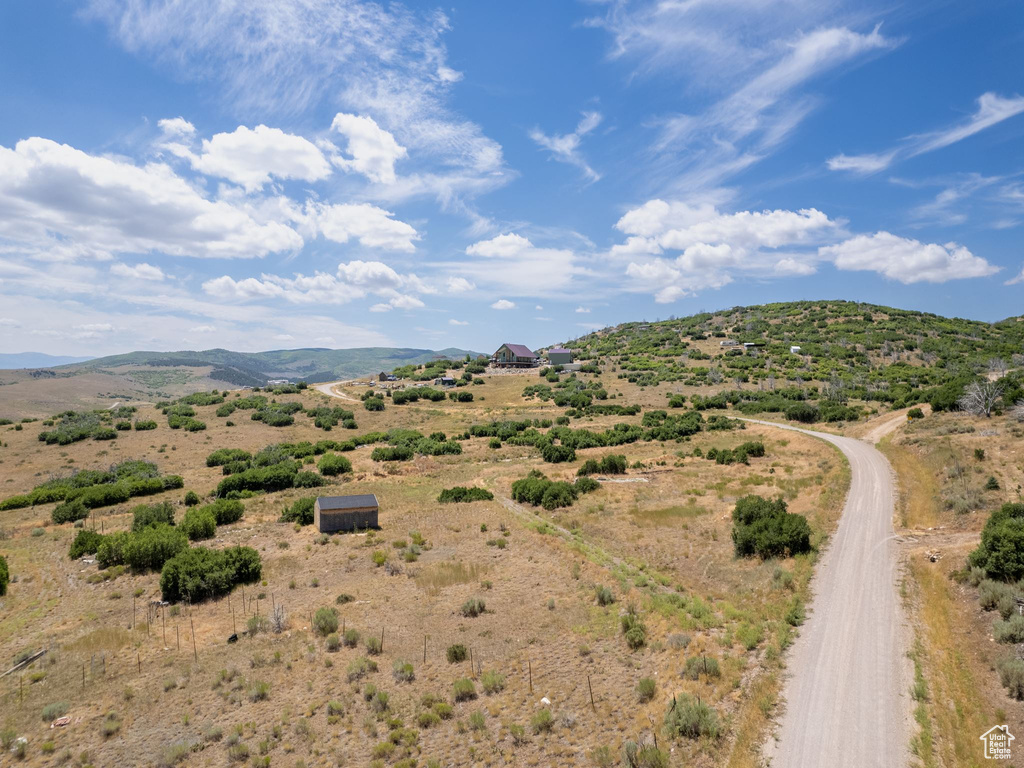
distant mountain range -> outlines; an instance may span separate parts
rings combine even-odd
[[[480,353],[456,348],[437,350],[375,347],[346,349],[313,348],[246,353],[220,349],[197,351],[188,350],[169,352],[140,351],[80,361],[63,367],[60,372],[70,374],[89,371],[108,372],[128,366],[212,368],[207,377],[238,386],[262,386],[270,379],[304,380],[311,383],[359,377],[405,365],[425,363],[440,357],[463,358],[468,354],[475,357]],[[58,366],[51,361],[48,366]]]
[[[0,369],[42,368],[85,362],[95,358],[87,356],[76,357],[72,356],[57,356],[34,352],[27,352],[23,353],[16,353],[0,354]]]

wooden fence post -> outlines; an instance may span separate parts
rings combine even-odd
[[[596,712],[596,707],[593,694],[590,675],[588,673],[587,677],[588,687],[592,707],[592,711]]]
[[[190,623],[192,635],[192,639],[194,648],[194,655],[196,663],[198,663],[198,657],[194,627],[194,623],[191,614],[190,616]]]

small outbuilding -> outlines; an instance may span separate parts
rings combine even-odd
[[[738,342],[735,340],[729,339],[719,341],[720,347],[730,347],[737,346]]]
[[[320,532],[326,533],[374,528],[378,528],[378,502],[375,494],[318,497],[314,506],[314,524]]]
[[[797,345],[791,345],[790,350],[789,350],[791,354],[800,354],[801,352],[801,347]]]
[[[453,377],[446,376],[442,377],[439,377],[434,380],[434,384],[444,387],[455,387],[457,383]]]
[[[568,349],[559,347],[555,348],[549,349],[547,353],[548,362],[552,365],[565,365],[573,363],[572,351]]]

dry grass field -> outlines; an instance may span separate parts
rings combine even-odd
[[[999,614],[980,608],[977,588],[955,577],[964,569],[967,556],[978,544],[981,531],[990,512],[1008,501],[1019,501],[1024,475],[1021,426],[1004,416],[985,419],[958,413],[941,413],[904,426],[880,445],[896,472],[901,489],[897,530],[901,534],[908,566],[905,593],[914,611],[918,644],[915,657],[929,689],[916,716],[924,725],[921,739],[915,745],[923,766],[981,766],[986,763],[979,736],[994,724],[1008,724],[1011,733],[1024,732],[1024,704],[1008,696],[995,669],[999,659],[1013,654],[1014,648],[992,641],[992,627]],[[995,477],[998,489],[985,490],[989,477]]]
[[[700,433],[685,443],[646,442],[580,451],[576,462],[546,465],[532,447],[489,448],[486,437],[464,441],[464,454],[383,464],[370,461],[371,445],[346,453],[355,471],[319,493],[375,493],[380,501],[380,531],[329,536],[277,521],[284,506],[314,491],[295,489],[247,498],[242,521],[218,528],[212,547],[241,544],[257,548],[263,560],[263,582],[201,604],[150,608],[160,598],[159,573],[98,580],[97,565],[67,558],[74,527],[49,524],[50,505],[0,513],[0,547],[17,579],[0,602],[0,658],[9,663],[25,651],[47,650],[46,656],[0,681],[0,730],[25,740],[24,765],[319,765],[484,766],[618,765],[623,742],[657,740],[675,766],[756,765],[759,745],[775,708],[784,651],[796,631],[786,616],[806,598],[813,557],[764,562],[733,557],[730,513],[736,498],[749,493],[785,496],[791,511],[807,514],[819,546],[834,528],[849,478],[840,454],[809,437],[752,424],[745,430]],[[204,458],[217,448],[259,449],[274,442],[346,438],[348,430],[321,431],[302,415],[292,427],[272,428],[238,411],[233,428],[209,406],[195,408],[205,432],[172,431],[158,410],[142,406],[137,416],[158,421],[156,431],[119,433],[117,440],[48,446],[37,439],[40,423],[0,428],[0,497],[26,492],[54,473],[144,458],[185,479],[185,488],[143,500],[181,503],[186,489],[208,496],[223,475]],[[536,375],[488,376],[470,404],[418,402],[373,413],[352,402],[360,433],[397,427],[452,434],[497,418],[555,418],[562,409],[520,397]],[[536,468],[554,479],[573,479],[583,460],[624,452],[631,468],[563,510],[526,509],[510,500],[510,483]],[[669,740],[660,727],[674,697],[687,692],[716,709],[722,726],[719,739]],[[359,632],[357,646],[330,651],[310,627],[313,611],[336,606],[341,627]],[[765,441],[767,456],[726,467],[692,455],[694,448],[731,447],[753,438]],[[605,377],[614,402],[664,406],[666,387],[642,389]],[[494,492],[494,501],[439,505],[438,492],[454,485],[479,485]],[[87,524],[107,532],[129,527],[131,503],[97,510]],[[630,651],[620,628],[620,614],[636,609],[649,630],[644,647]],[[244,633],[248,620],[280,606],[288,618],[283,632]],[[399,552],[415,531],[427,541],[417,561],[405,562]],[[570,426],[602,429],[637,417],[575,418]],[[66,705],[69,724],[51,729],[42,712],[52,704]],[[476,697],[456,702],[452,686],[460,678],[472,679]],[[459,608],[474,596],[487,603],[483,615],[465,618]],[[326,395],[310,390],[277,398],[327,403]],[[449,664],[446,649],[463,644],[471,658]],[[609,587],[615,603],[598,606],[596,587]],[[653,696],[637,694],[642,677],[655,680]],[[376,672],[354,669],[363,657],[376,663]],[[432,698],[451,705],[434,718]],[[384,646],[375,656],[366,645],[371,637]],[[387,565],[375,565],[374,552],[387,553]]]

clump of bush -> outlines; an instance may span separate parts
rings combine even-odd
[[[414,665],[398,658],[393,664],[392,674],[396,682],[412,682],[415,678]]]
[[[262,568],[259,552],[249,547],[231,547],[221,550],[212,550],[205,547],[186,548],[164,563],[160,581],[163,600],[170,602],[185,600],[196,602],[228,593],[236,584],[252,583],[260,579]]]
[[[455,681],[453,685],[453,699],[458,702],[475,699],[477,695],[475,685],[471,679],[467,678],[462,678]]]
[[[187,509],[180,527],[190,541],[195,541],[213,538],[216,533],[216,518],[211,511],[197,508]]]
[[[997,666],[1001,683],[1007,690],[1008,695],[1017,700],[1024,700],[1024,660],[1016,658],[1007,658],[999,662]]]
[[[732,535],[736,554],[741,557],[758,556],[765,559],[795,555],[810,550],[810,527],[804,516],[787,512],[787,504],[781,497],[771,500],[754,495],[749,495],[738,499],[733,512],[733,530]]]
[[[42,711],[42,719],[46,722],[51,722],[65,715],[69,709],[69,703],[66,701],[58,701],[45,706]]]
[[[980,544],[969,556],[968,561],[971,566],[983,569],[989,578],[1004,581],[1017,581],[1024,577],[1024,503],[1006,503],[991,514],[983,530]]]
[[[483,488],[475,486],[471,487],[458,486],[451,488],[442,490],[437,499],[439,503],[459,503],[477,501],[484,501],[493,500],[493,493]]]
[[[550,732],[554,726],[554,718],[549,708],[542,708],[535,713],[531,718],[530,723],[534,733],[538,734]]]
[[[412,448],[402,445],[397,446],[378,446],[373,449],[370,456],[371,460],[378,462],[405,461],[413,458],[414,452]]]
[[[686,662],[683,677],[697,681],[702,674],[709,678],[718,678],[722,675],[719,663],[716,658],[703,655],[688,658]]]
[[[665,726],[668,732],[674,737],[683,737],[691,739],[706,737],[714,739],[720,735],[720,727],[716,711],[705,703],[687,694],[681,694],[674,699],[665,717]]]
[[[464,644],[453,644],[446,649],[446,656],[449,663],[459,663],[466,660],[468,657],[468,652]]]
[[[156,504],[146,505],[138,505],[132,509],[133,518],[131,530],[136,533],[147,528],[163,525],[174,526],[174,508],[168,501]]]
[[[350,461],[345,457],[334,454],[325,454],[318,463],[318,467],[322,475],[327,476],[334,476],[352,472],[352,466]]]
[[[585,476],[595,474],[625,474],[627,467],[627,461],[625,456],[620,454],[610,454],[605,456],[599,461],[589,458],[577,472],[577,476]]]
[[[79,530],[70,548],[69,555],[70,559],[77,559],[82,557],[87,554],[95,554],[105,537],[94,530],[84,529]]]
[[[314,521],[315,505],[316,497],[309,496],[301,498],[297,500],[290,506],[284,509],[279,520],[282,522],[293,522],[303,526],[312,524]]]
[[[481,682],[484,692],[489,695],[500,692],[504,689],[506,684],[505,677],[501,674],[495,671],[485,671],[481,677]]]
[[[993,628],[994,639],[999,643],[1010,644],[1017,644],[1024,643],[1024,616],[1017,614],[1012,614],[1008,619],[996,621]]]
[[[318,608],[313,617],[313,628],[316,633],[321,636],[326,636],[337,632],[338,628],[338,613],[336,609],[327,607]]]
[[[376,662],[365,657],[358,657],[350,662],[347,669],[347,678],[350,683],[361,679],[367,675],[378,670],[378,666]]]
[[[636,650],[642,647],[646,644],[647,634],[647,628],[641,617],[634,606],[630,605],[620,619],[621,630],[630,649]]]
[[[598,585],[595,589],[597,604],[601,606],[608,606],[614,604],[615,601],[615,597],[611,589],[602,585]]]
[[[104,536],[96,550],[97,561],[102,568],[124,565],[139,573],[153,570],[159,570],[170,560],[188,548],[188,540],[185,533],[164,523],[160,523],[136,531],[127,531],[117,532]]]
[[[512,483],[512,497],[516,501],[542,507],[548,510],[571,506],[581,493],[591,492],[600,486],[589,477],[581,477],[573,484],[562,481],[552,481],[537,470],[533,470],[525,477]]]
[[[636,691],[637,697],[640,702],[649,702],[654,698],[656,691],[656,681],[652,678],[641,678],[636,687]]]
[[[466,617],[476,617],[486,612],[485,602],[482,598],[474,597],[464,602],[459,612]]]
[[[704,456],[708,460],[712,460],[721,465],[727,465],[736,463],[749,464],[749,457],[765,457],[765,448],[762,442],[756,441],[743,443],[732,449],[724,449],[710,448]]]
[[[10,578],[9,567],[6,559],[4,556],[0,556],[0,597],[6,594]]]
[[[1018,593],[1014,587],[1008,584],[987,579],[983,579],[978,585],[979,604],[985,611],[998,610],[1003,619],[1009,618],[1016,608],[1016,600]]]

